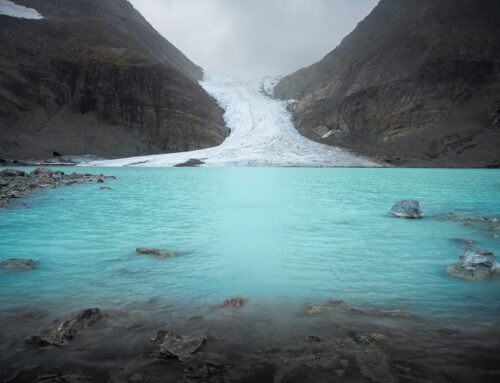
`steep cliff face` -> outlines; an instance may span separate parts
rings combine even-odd
[[[191,62],[177,49],[154,30],[127,0],[16,0],[17,4],[36,9],[44,18],[37,21],[0,15],[0,158],[48,158],[55,152],[66,154],[92,154],[105,157],[117,157],[198,149],[220,144],[229,133],[222,119],[223,112],[216,102],[196,82],[203,77],[202,70]]]
[[[301,133],[315,140],[348,148],[402,166],[499,166],[500,160],[500,2],[496,0],[382,0],[371,14],[333,51],[321,61],[284,78],[275,89],[275,94],[282,98],[298,100],[292,107],[297,127]]]

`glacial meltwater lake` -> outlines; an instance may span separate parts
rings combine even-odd
[[[182,307],[197,308],[210,306],[230,297],[238,295],[249,299],[249,307],[299,308],[309,303],[340,299],[357,307],[386,310],[402,309],[420,316],[441,319],[459,318],[491,325],[498,322],[500,311],[500,278],[477,282],[456,279],[446,274],[447,265],[457,261],[467,246],[453,239],[472,238],[477,248],[490,250],[500,257],[499,221],[493,219],[500,216],[500,170],[351,168],[64,168],[66,172],[105,173],[119,178],[105,182],[112,190],[100,190],[101,184],[85,184],[40,192],[0,211],[0,260],[16,257],[34,259],[39,263],[33,272],[0,274],[0,309],[4,313],[19,309],[48,308],[56,312],[69,312],[86,307],[115,308],[150,301],[177,310]],[[391,218],[386,214],[395,202],[407,198],[419,199],[425,217],[422,221]],[[154,247],[183,253],[178,257],[162,260],[135,253],[136,247]],[[490,226],[482,223],[440,220],[434,217],[451,213],[461,216],[482,216],[491,218]]]

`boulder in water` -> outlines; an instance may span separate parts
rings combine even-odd
[[[29,271],[35,268],[36,262],[30,259],[12,258],[0,262],[0,268],[10,272],[24,272]]]
[[[206,335],[179,336],[172,332],[168,331],[159,331],[155,337],[150,340],[150,344],[146,351],[146,356],[161,359],[180,358],[187,357],[197,352],[207,339]]]
[[[54,320],[38,333],[37,333],[26,339],[27,342],[41,347],[50,346],[64,346],[70,342],[81,333],[101,320],[105,317],[98,308],[88,309],[82,310],[67,318]]]
[[[391,216],[399,218],[407,218],[414,219],[423,218],[423,214],[421,210],[420,205],[418,201],[414,200],[406,199],[408,200],[403,200],[397,203],[393,206],[391,210],[388,214]]]
[[[492,252],[486,250],[478,251],[472,251],[468,250],[460,257],[460,261],[449,266],[447,270],[447,273],[452,276],[468,280],[481,280],[492,277],[500,272],[500,268],[496,261]]]
[[[161,249],[149,248],[136,248],[136,252],[140,254],[150,255],[159,258],[163,259],[172,257],[178,255],[178,254],[174,252]]]

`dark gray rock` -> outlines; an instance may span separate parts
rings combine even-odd
[[[401,218],[408,218],[415,219],[422,218],[423,214],[421,210],[419,202],[415,200],[407,199],[408,200],[403,200],[397,203],[393,206],[391,210],[388,214],[391,216]]]
[[[163,259],[173,257],[177,255],[178,255],[178,253],[166,250],[153,248],[136,248],[136,252],[140,254],[150,255],[159,258]]]
[[[175,165],[175,167],[197,167],[204,164],[204,162],[198,159],[189,159],[188,161]]]
[[[93,308],[80,311],[64,319],[57,319],[48,324],[39,332],[26,339],[26,342],[31,343],[40,347],[53,346],[62,346],[66,345],[86,330],[104,319],[104,316],[98,308]]]
[[[146,351],[148,357],[161,359],[180,358],[187,357],[195,353],[200,349],[207,339],[206,335],[179,336],[172,332],[168,331],[159,331],[155,337],[151,339]]]
[[[481,280],[493,277],[498,274],[500,270],[492,252],[488,251],[470,251],[468,250],[460,257],[460,261],[449,266],[446,272],[451,276],[452,276],[468,280]]]
[[[27,174],[23,171],[12,169],[5,169],[0,172],[0,174],[1,176],[6,177],[23,177]]]
[[[222,302],[216,305],[217,308],[241,308],[241,307],[245,306],[248,300],[238,296],[236,296],[225,300]]]
[[[11,258],[0,262],[0,268],[10,272],[24,272],[29,271],[34,269],[36,265],[36,262],[30,259]]]

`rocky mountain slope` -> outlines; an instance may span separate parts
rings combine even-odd
[[[44,18],[36,20],[0,15],[0,158],[47,158],[55,154],[92,154],[108,158],[205,148],[220,144],[228,134],[222,116],[223,111],[216,103],[196,82],[202,78],[202,70],[191,62],[176,48],[155,31],[127,0],[15,0],[16,4],[36,9]]]
[[[337,48],[319,62],[284,78],[275,89],[276,95],[282,98],[298,100],[292,106],[297,127],[302,134],[317,141],[349,148],[399,166],[462,166],[499,167],[500,160],[500,2],[495,0],[382,0],[378,5]]]

